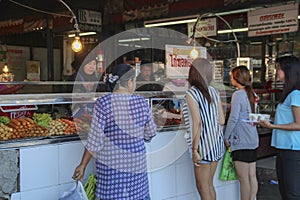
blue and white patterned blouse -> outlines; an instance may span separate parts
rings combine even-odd
[[[97,185],[96,196],[102,200],[108,199],[113,200],[138,200],[143,199],[149,195],[149,191],[147,171],[146,154],[146,150],[144,142],[149,142],[156,134],[156,126],[153,120],[149,106],[145,99],[137,95],[125,94],[108,94],[97,99],[95,106],[90,132],[88,136],[86,147],[89,151],[93,152],[96,157]]]

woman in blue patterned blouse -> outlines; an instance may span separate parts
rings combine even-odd
[[[96,159],[97,184],[96,191],[96,197],[102,200],[108,199],[141,200],[150,199],[147,172],[146,153],[145,142],[149,142],[156,134],[156,127],[148,104],[144,98],[133,94],[136,85],[135,80],[135,72],[130,65],[123,64],[115,67],[112,73],[106,77],[108,88],[112,92],[97,99],[94,109],[94,113],[91,125],[91,129],[88,136],[86,147],[81,163],[75,170],[74,174],[79,180],[83,179],[85,168],[93,155]]]

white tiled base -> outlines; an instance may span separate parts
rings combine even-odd
[[[62,195],[63,192],[68,190],[73,186],[74,182],[71,178],[75,168],[80,162],[84,148],[81,141],[41,146],[20,149],[20,186],[21,192],[12,195],[12,200],[55,200]],[[156,200],[200,200],[196,187],[193,169],[193,164],[190,157],[182,132],[177,132],[173,132],[159,133],[150,144],[146,146],[148,152],[147,156],[150,192],[151,199]],[[214,183],[217,195],[217,200],[221,200],[225,198],[232,200],[239,200],[239,186],[238,181],[220,181],[218,178],[222,162],[220,160],[214,179]],[[90,173],[95,173],[95,162],[92,160],[87,168],[85,180]]]
[[[72,177],[75,167],[80,163],[84,148],[80,140],[76,142],[64,143],[49,145],[30,147],[20,149],[20,193],[16,193],[11,196],[13,200],[54,200],[58,199],[62,194],[65,191],[69,190],[75,182]],[[87,167],[84,180],[92,173],[95,174],[95,166],[94,159],[92,159]]]

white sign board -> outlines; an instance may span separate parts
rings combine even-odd
[[[40,61],[27,60],[26,63],[27,79],[30,81],[40,81]]]
[[[91,11],[92,10],[79,9],[78,12],[78,19],[80,23],[90,24],[97,25],[101,26],[102,24],[102,19],[101,12]]]
[[[193,46],[187,46],[171,45],[167,45],[165,46],[166,58],[166,76],[169,78],[187,78],[188,76],[189,69],[194,59],[190,57],[190,53],[193,48]],[[206,49],[205,47],[195,47],[198,52],[199,58],[207,58],[207,54]]]
[[[223,60],[216,60],[211,62],[213,69],[213,80],[216,82],[222,82],[223,80]]]
[[[250,70],[251,76],[251,80],[253,80],[253,66],[252,59],[248,57],[241,57],[237,58],[236,62],[236,66],[241,66],[241,65],[245,66]]]
[[[266,8],[256,10],[248,12],[248,37],[255,36],[260,36],[265,35],[285,33],[290,32],[294,32],[298,31],[298,3],[293,3],[295,4],[290,4],[281,6]]]
[[[195,34],[195,38],[204,37],[201,35],[210,36],[216,36],[217,34],[216,22],[216,18],[207,18],[209,19],[204,19],[198,22],[196,26]],[[188,35],[190,38],[193,32],[194,23],[188,23]]]

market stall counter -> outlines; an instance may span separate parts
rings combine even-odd
[[[86,115],[82,118],[74,115],[74,111],[83,110],[82,114],[88,115],[87,104],[93,104],[97,98],[106,93],[81,93],[75,94],[63,93],[47,94],[26,94],[0,95],[0,106],[34,105],[38,107],[31,117],[23,116],[13,119],[3,119],[6,129],[11,132],[0,140],[0,155],[3,160],[0,165],[0,173],[1,185],[0,198],[10,198],[14,200],[24,200],[43,199],[48,200],[58,199],[61,194],[73,185],[72,175],[73,171],[80,161],[84,148],[85,140],[88,132],[90,119]],[[137,94],[145,97],[148,101],[155,120],[158,126],[157,135],[150,143],[146,144],[148,169],[151,198],[155,200],[172,199],[200,199],[196,189],[193,171],[193,165],[184,136],[186,131],[181,125],[181,105],[182,99],[178,99],[168,92],[138,92]],[[239,181],[220,181],[218,177],[222,162],[220,160],[214,180],[218,200],[225,196],[232,200],[239,199]],[[91,161],[86,172],[84,182],[90,173],[95,173],[95,163]],[[2,134],[7,132],[3,130]]]

